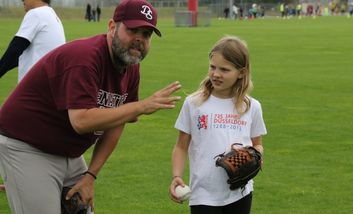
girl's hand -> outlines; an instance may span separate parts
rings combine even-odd
[[[174,202],[179,203],[181,204],[182,202],[177,196],[175,192],[175,188],[180,185],[180,186],[184,187],[185,185],[184,181],[183,180],[180,176],[174,176],[171,183],[169,190],[171,198]]]

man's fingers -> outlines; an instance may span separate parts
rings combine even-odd
[[[168,96],[172,94],[174,92],[180,89],[181,87],[181,85],[179,81],[177,81],[173,83],[158,91],[157,94],[161,96]]]
[[[90,200],[90,201],[89,205],[92,213],[94,210],[94,205],[93,200],[94,199]]]
[[[165,99],[166,100],[161,102],[161,106],[160,108],[170,109],[171,108],[175,108],[176,102],[180,100],[182,98],[177,96],[175,97],[169,97]]]
[[[177,101],[181,100],[181,96],[170,96],[171,93],[176,90],[180,89],[181,86],[179,82],[174,82],[163,89],[154,93],[153,95],[147,98],[141,102],[143,110],[143,114],[150,114],[155,112],[161,109],[171,109],[175,108],[176,104]]]
[[[86,192],[85,193],[83,192],[81,193],[80,194],[81,200],[83,204],[88,205],[89,205],[93,204],[93,197],[91,196]]]
[[[169,90],[174,90],[181,87],[181,85],[179,81],[176,81],[170,84],[161,90],[164,90],[162,91]]]
[[[174,96],[172,97],[168,97],[167,99],[169,104],[170,103],[174,103],[172,102],[176,103],[175,102],[180,100],[182,98],[179,96]]]
[[[66,200],[68,200],[78,191],[73,188],[71,188],[68,192],[65,197]]]

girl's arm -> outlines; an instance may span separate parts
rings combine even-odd
[[[258,137],[251,138],[252,142],[254,148],[262,154],[263,154],[264,150],[262,143],[262,136],[258,136]]]
[[[172,200],[178,203],[181,203],[181,200],[176,196],[175,189],[178,185],[184,186],[185,184],[182,178],[184,170],[186,159],[187,161],[188,149],[191,139],[191,135],[181,131],[179,131],[179,134],[177,142],[174,147],[172,154],[172,171],[173,175],[171,184],[169,189],[171,197]]]

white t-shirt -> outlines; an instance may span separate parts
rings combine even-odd
[[[238,8],[234,5],[232,6],[233,12],[233,13],[237,15],[238,13]]]
[[[267,133],[262,114],[261,104],[256,100],[251,97],[251,106],[248,112],[240,117],[236,110],[232,99],[221,99],[211,95],[202,105],[198,106],[193,101],[194,97],[187,96],[175,125],[175,128],[191,135],[191,141],[189,147],[190,179],[190,185],[192,193],[189,203],[191,205],[223,206],[235,202],[253,191],[253,180],[249,181],[244,190],[238,189],[231,191],[227,182],[228,176],[223,168],[215,166],[215,156],[229,151],[232,143],[241,143],[245,146],[252,145],[251,138],[263,135]]]
[[[58,17],[55,12],[51,7],[47,6],[43,6],[36,8],[32,9],[27,12],[16,35],[16,36],[20,37],[25,38],[31,42],[31,43],[19,58],[18,72],[18,80],[19,82],[30,69],[40,58],[53,49],[65,43],[65,36],[63,27],[61,21]]]

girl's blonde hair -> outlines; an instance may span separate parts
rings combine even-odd
[[[226,36],[222,38],[214,45],[209,54],[210,59],[215,53],[219,53],[223,56],[225,60],[229,61],[240,73],[243,76],[237,80],[234,84],[232,90],[232,96],[235,106],[235,108],[239,114],[245,114],[249,109],[251,104],[250,99],[248,95],[253,87],[251,79],[250,71],[249,52],[246,43],[237,37],[233,36]],[[212,84],[208,75],[200,84],[199,88],[192,96],[198,95],[197,104],[200,105],[208,99],[213,89]]]

